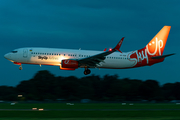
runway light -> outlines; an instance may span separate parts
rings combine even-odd
[[[32,108],[32,110],[37,110],[37,108]]]
[[[135,105],[132,103],[128,104],[131,105]]]
[[[45,109],[41,108],[40,107],[39,111],[43,111]]]
[[[18,97],[22,97],[22,95],[18,95]]]
[[[66,105],[74,105],[74,103],[66,103]]]
[[[74,105],[74,103],[69,104],[72,105]]]
[[[11,103],[10,105],[15,105],[15,103]]]
[[[122,103],[122,105],[126,105],[126,103]]]
[[[72,103],[66,103],[66,105],[70,105]]]

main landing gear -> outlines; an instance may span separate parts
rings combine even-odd
[[[84,74],[87,75],[91,73],[91,72],[86,66],[85,69]]]

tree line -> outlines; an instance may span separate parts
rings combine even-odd
[[[33,100],[37,101],[50,100],[56,100],[58,99],[70,101],[78,101],[82,99],[88,99],[96,101],[140,101],[145,100],[152,101],[150,100],[163,101],[180,100],[180,82],[172,83],[167,83],[161,86],[159,84],[156,80],[148,80],[144,81],[136,79],[131,79],[127,78],[119,79],[117,75],[106,75],[101,78],[101,77],[97,75],[93,75],[80,78],[74,77],[76,76],[62,77],[60,76],[56,77],[48,71],[44,70],[37,73],[35,75],[32,79],[28,80],[21,81],[18,85],[14,87],[6,86],[0,86],[0,100],[10,101],[17,100]],[[22,95],[21,98],[16,97],[19,95]]]

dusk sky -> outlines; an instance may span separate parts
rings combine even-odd
[[[111,48],[115,46],[123,36],[125,38],[121,48],[122,53],[143,48],[156,34],[165,25],[171,26],[171,30],[165,47],[164,54],[176,53],[176,55],[167,58],[161,63],[151,66],[129,69],[91,69],[91,75],[94,74],[102,77],[106,74],[112,75],[117,74],[121,78],[125,78],[145,80],[150,79],[157,80],[160,84],[169,83],[180,82],[180,73],[179,69],[180,65],[179,61],[180,57],[180,50],[179,46],[180,42],[180,0],[149,0],[149,3],[145,0],[1,0],[0,3],[0,60],[1,66],[0,85],[16,86],[18,84],[23,80],[29,80],[40,70],[47,70],[56,76],[70,76],[85,77],[83,73],[84,69],[80,68],[74,71],[66,71],[60,70],[58,66],[49,66],[29,65],[23,65],[23,70],[19,71],[19,66],[12,63],[4,58],[4,54],[8,53],[14,49],[24,47],[37,47],[60,48],[90,50],[99,50],[103,52],[104,48]]]

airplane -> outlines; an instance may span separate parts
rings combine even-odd
[[[59,66],[61,70],[74,70],[80,68],[85,68],[84,73],[86,75],[90,74],[91,72],[90,68],[97,68],[118,69],[124,69],[140,67],[145,66],[150,66],[157,63],[162,62],[163,62],[165,58],[169,56],[174,55],[174,53],[172,54],[163,55],[163,53],[166,43],[171,27],[172,26],[164,26],[153,38],[144,48],[138,50],[127,52],[122,52],[121,53],[120,48],[124,39],[124,37],[122,38],[114,48],[108,50],[108,52],[105,48],[104,51],[81,50],[65,49],[46,48],[32,47],[28,47],[16,49],[4,55],[5,58],[10,61],[17,65],[20,65],[18,70],[22,70],[22,64],[29,64],[44,65],[48,65]]]

